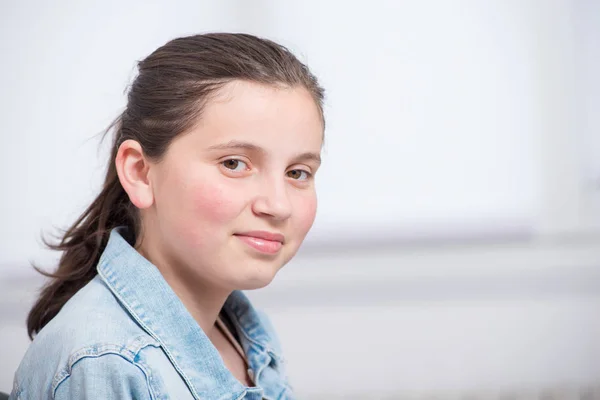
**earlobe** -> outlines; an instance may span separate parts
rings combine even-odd
[[[153,194],[150,180],[148,174],[150,166],[144,154],[140,144],[134,140],[126,140],[119,147],[115,160],[115,165],[118,176],[122,186],[128,195],[130,200],[137,208],[142,209],[150,207],[153,203]]]

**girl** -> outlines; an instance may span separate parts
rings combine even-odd
[[[218,33],[178,38],[163,45],[138,64],[139,73],[129,90],[126,109],[111,126],[115,134],[110,162],[101,193],[53,248],[63,252],[58,267],[29,314],[27,323],[30,336],[36,335],[15,376],[11,399],[293,399],[277,338],[265,317],[255,310],[241,291],[264,287],[295,254],[315,219],[317,201],[313,179],[319,167],[324,128],[322,89],[310,71],[283,46],[250,35]]]

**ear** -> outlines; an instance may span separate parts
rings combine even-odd
[[[128,195],[131,201],[137,208],[142,209],[150,207],[153,203],[153,193],[150,180],[148,174],[150,168],[150,164],[144,155],[140,144],[134,140],[126,140],[120,146],[116,155],[115,164],[117,173],[122,186]]]

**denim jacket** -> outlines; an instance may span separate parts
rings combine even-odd
[[[56,316],[35,337],[17,371],[10,400],[71,399],[177,399],[227,400],[248,399],[294,399],[286,377],[279,343],[266,317],[254,309],[245,295],[238,291],[233,292],[222,309],[234,327],[249,363],[249,374],[256,386],[247,388],[231,374],[214,346],[161,275],[158,269],[136,251],[124,237],[126,232],[123,227],[111,231],[110,238],[97,266],[98,275],[70,299]]]

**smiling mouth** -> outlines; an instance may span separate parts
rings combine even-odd
[[[248,232],[244,233],[240,233],[233,235],[235,236],[247,245],[257,251],[264,254],[277,254],[283,246],[284,239],[283,235],[266,232]]]

